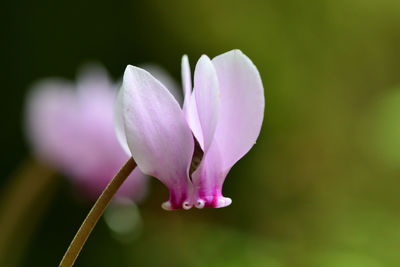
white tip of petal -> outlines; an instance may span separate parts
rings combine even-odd
[[[197,207],[195,208],[202,209],[203,209],[205,205],[205,201],[202,199],[198,199],[195,206]]]
[[[165,210],[169,211],[173,209],[172,208],[170,201],[165,201],[167,202],[162,203],[161,207]]]
[[[230,198],[222,197],[221,196],[218,200],[216,208],[221,208],[229,206],[232,202],[232,199]]]
[[[190,201],[185,200],[187,201],[184,201],[182,205],[183,209],[188,210],[192,208],[192,205],[188,202]]]

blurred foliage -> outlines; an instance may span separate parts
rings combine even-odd
[[[2,75],[5,101],[1,107],[3,126],[1,146],[4,150],[1,163],[3,178],[0,185],[7,187],[7,178],[28,154],[21,130],[21,109],[27,87],[38,78],[55,75],[70,78],[82,62],[94,59],[103,63],[117,79],[126,65],[155,62],[165,67],[179,80],[180,55],[188,53],[192,67],[203,52],[212,57],[233,48],[239,48],[251,58],[260,71],[266,91],[267,104],[263,129],[257,145],[233,168],[226,181],[223,193],[234,200],[232,206],[219,210],[164,212],[159,206],[167,197],[167,192],[155,179],[148,200],[139,206],[143,219],[143,233],[131,244],[123,244],[114,239],[103,222],[98,225],[77,262],[77,266],[354,266],[400,266],[400,220],[400,132],[399,128],[400,106],[400,2],[395,0],[301,1],[258,0],[245,2],[237,0],[209,1],[58,1],[54,2],[41,0],[36,2],[22,1],[8,2],[5,17],[8,26],[4,37],[5,68]],[[63,185],[30,244],[23,261],[23,266],[54,266],[59,260],[90,206],[73,197],[68,186]]]

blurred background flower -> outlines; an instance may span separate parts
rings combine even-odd
[[[118,85],[113,84],[109,79],[105,70],[98,66],[87,66],[79,75],[77,84],[57,79],[49,79],[38,82],[31,90],[27,98],[26,119],[26,135],[31,144],[36,155],[43,163],[65,173],[77,187],[87,197],[95,201],[112,178],[129,158],[117,141],[114,129],[114,104]],[[121,196],[129,197],[136,201],[141,200],[146,193],[147,177],[137,168],[131,174],[121,187],[117,194]]]
[[[3,124],[1,136],[2,157],[0,186],[4,191],[29,151],[21,126],[24,99],[30,85],[38,78],[56,76],[72,79],[81,63],[88,60],[98,60],[105,65],[114,79],[120,78],[127,64],[137,65],[148,61],[160,63],[178,80],[180,76],[180,57],[186,53],[193,59],[204,53],[212,57],[237,47],[251,58],[259,70],[264,84],[267,102],[264,124],[256,146],[232,169],[224,186],[225,194],[235,198],[235,202],[227,209],[166,213],[158,207],[168,192],[158,181],[152,178],[152,194],[140,207],[143,220],[141,236],[126,245],[114,239],[103,221],[98,224],[75,266],[388,266],[399,266],[400,220],[399,210],[400,176],[396,146],[399,136],[395,134],[398,106],[396,102],[400,81],[400,2],[396,0],[370,1],[349,0],[345,1],[324,0],[254,1],[223,0],[219,1],[137,1],[62,1],[52,2],[40,1],[10,1],[4,4],[4,41],[0,44],[4,62],[2,73],[3,101],[0,114]],[[21,266],[54,266],[58,262],[90,207],[70,196],[67,183],[61,182],[48,210],[41,215],[42,219],[26,251],[20,258]]]

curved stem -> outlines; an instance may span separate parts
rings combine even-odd
[[[86,241],[94,227],[108,205],[111,200],[125,180],[133,170],[137,166],[133,158],[130,158],[119,171],[116,175],[110,182],[97,200],[79,229],[72,241],[59,265],[61,267],[68,267],[73,265],[81,250]]]

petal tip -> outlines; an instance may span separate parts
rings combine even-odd
[[[136,67],[132,66],[134,65],[128,64],[125,69],[125,71],[130,70],[132,70]]]
[[[220,197],[217,202],[216,208],[221,208],[226,207],[230,205],[231,205],[232,201],[232,199],[230,198],[224,197]]]
[[[205,54],[202,54],[199,60],[199,61],[204,60],[211,61],[209,57]]]
[[[172,210],[172,206],[170,201],[165,201],[167,202],[162,203],[161,207],[163,207],[161,208],[167,211],[171,211]]]
[[[147,74],[147,71],[141,68],[128,64],[125,70],[123,78],[123,81],[125,81],[126,77],[135,77],[141,72],[146,72]]]
[[[233,49],[232,51],[237,54],[245,54],[239,49]]]

